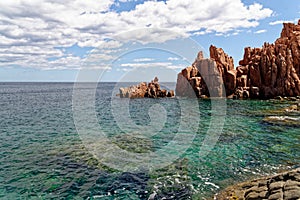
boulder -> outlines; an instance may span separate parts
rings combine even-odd
[[[159,90],[159,96],[162,97],[166,97],[168,93],[168,91],[164,89],[163,88],[160,92]]]
[[[174,90],[170,90],[167,94],[167,97],[174,97]]]
[[[236,79],[236,86],[239,87],[243,87],[241,88],[246,87],[247,87],[247,75],[243,75],[237,78]]]

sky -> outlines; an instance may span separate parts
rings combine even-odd
[[[148,81],[155,76],[159,76],[160,81],[176,81],[176,74],[182,69],[192,64],[198,51],[202,50],[207,58],[210,44],[223,48],[225,52],[234,58],[236,66],[243,56],[244,47],[261,47],[264,42],[273,43],[280,35],[283,22],[297,23],[300,18],[300,0],[294,0],[285,1],[279,0],[155,0],[110,0],[92,1],[67,0],[63,1],[55,0],[15,0],[13,1],[0,1],[0,82],[13,81],[20,82],[24,81],[59,82],[90,81]]]

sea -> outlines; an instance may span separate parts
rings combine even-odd
[[[232,100],[172,98],[142,99],[123,99],[117,96],[118,87],[131,85],[128,83],[28,83],[6,82],[0,84],[0,199],[101,199],[105,200],[150,199],[213,199],[214,195],[230,185],[243,181],[298,167],[300,162],[300,127],[266,123],[263,119],[267,116],[277,115],[279,111],[289,106],[294,102],[274,100]],[[81,107],[73,108],[77,98],[83,98],[91,94],[88,102],[83,101],[83,107],[90,107],[96,115],[79,112]],[[89,118],[94,118],[94,127],[99,127],[91,132],[81,126],[80,116],[90,123]],[[162,83],[162,88],[175,89],[175,83]]]

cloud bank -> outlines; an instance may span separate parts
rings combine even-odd
[[[112,6],[119,2],[112,0],[91,1],[71,0],[62,1],[54,0],[45,1],[41,0],[25,1],[27,0],[17,0],[13,1],[0,1],[0,66],[14,66],[31,67],[45,69],[78,69],[83,58],[65,51],[66,48],[76,45],[80,47],[100,47],[108,49],[113,48],[118,48],[121,41],[134,40],[134,39],[145,42],[162,42],[178,37],[178,33],[183,37],[187,37],[191,35],[201,35],[209,33],[222,34],[237,30],[243,28],[251,28],[259,25],[259,21],[271,16],[273,11],[268,8],[264,8],[261,4],[255,3],[248,5],[243,4],[241,0],[180,0],[154,1],[146,1],[137,5],[132,9],[128,11],[121,11],[113,10]],[[124,38],[119,38],[120,42],[106,40],[112,38],[119,33],[142,28],[155,28],[150,31],[143,31],[142,34],[122,34]],[[105,58],[110,58],[111,55],[101,55]],[[134,2],[124,0],[122,3],[126,3]],[[168,33],[163,31],[168,29]],[[152,31],[156,29],[161,31]],[[168,34],[172,32],[177,34]]]

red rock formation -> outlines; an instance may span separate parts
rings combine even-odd
[[[174,95],[174,91],[172,90],[168,91],[164,89],[161,89],[159,83],[158,84],[158,79],[156,76],[153,80],[147,84],[146,82],[143,82],[135,86],[131,86],[126,88],[120,88],[119,91],[120,92],[119,95],[121,98],[142,98],[146,97],[150,98],[167,97],[173,97]]]
[[[271,98],[277,96],[300,96],[300,83],[299,79],[300,75],[300,19],[297,25],[290,23],[284,23],[280,38],[277,39],[274,44],[265,43],[262,48],[256,48],[252,49],[249,47],[245,48],[244,58],[238,63],[242,66],[237,67],[238,75],[237,81],[239,81],[243,75],[247,75],[247,83],[246,87],[258,87],[260,91],[260,98]],[[245,68],[249,69],[247,74]]]
[[[178,75],[178,79],[176,87],[176,95],[181,96],[191,96],[195,95],[199,98],[201,95],[212,96],[222,96],[222,86],[224,85],[226,92],[226,96],[233,96],[236,98],[272,98],[276,96],[300,96],[300,21],[300,19],[297,25],[290,23],[284,23],[280,38],[277,39],[274,44],[265,43],[261,48],[255,48],[245,47],[243,60],[239,61],[239,66],[234,70],[233,59],[226,54],[222,49],[214,46],[210,46],[210,59],[204,59],[202,52],[199,52],[197,57],[193,65],[182,70]],[[209,93],[214,93],[213,95]]]
[[[232,94],[236,86],[236,72],[234,69],[233,59],[224,53],[223,49],[212,46],[210,48],[210,59],[203,59],[203,53],[199,52],[197,57],[192,66],[186,68],[181,71],[178,75],[176,89],[176,96],[186,96],[209,97],[222,97],[231,92]],[[224,85],[225,83],[226,93],[224,90]]]
[[[217,66],[218,69],[221,74],[222,78],[223,78],[224,84],[226,90],[226,94],[227,96],[233,93],[236,87],[236,78],[237,72],[234,68],[234,63],[233,58],[228,56],[223,50],[222,48],[216,48],[215,46],[211,45],[209,51],[210,49],[210,58],[216,62]]]

